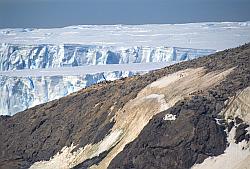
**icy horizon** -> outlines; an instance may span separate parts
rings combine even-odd
[[[159,47],[159,46],[191,48],[200,49],[207,49],[222,50],[235,47],[245,43],[250,42],[250,21],[245,22],[207,22],[197,23],[175,24],[156,24],[134,25],[125,25],[121,24],[113,25],[76,25],[59,28],[43,29],[24,28],[4,29],[0,29],[0,43],[21,44],[82,44],[86,45],[109,46],[123,47],[142,46]]]

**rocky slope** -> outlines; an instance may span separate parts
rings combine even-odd
[[[218,169],[230,159],[230,168],[237,168],[247,167],[250,156],[249,144],[250,102],[250,43],[240,47],[223,51],[212,55],[185,62],[180,63],[140,76],[135,76],[111,82],[97,84],[63,98],[39,105],[13,116],[0,116],[0,168],[109,168],[167,168],[176,169],[213,167]],[[238,153],[235,159],[233,151]]]

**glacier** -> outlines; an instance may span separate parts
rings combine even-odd
[[[130,47],[99,46],[72,44],[52,45],[48,44],[34,45],[10,44],[2,43],[0,46],[0,71],[16,70],[25,69],[49,68],[60,67],[69,67],[78,66],[93,65],[116,64],[142,63],[155,62],[161,62],[180,61],[193,59],[198,56],[202,56],[210,54],[216,51],[212,49],[192,49],[188,48],[168,47],[144,47],[140,46]]]
[[[196,58],[214,53],[217,50],[207,49],[193,49],[173,47],[130,47],[130,48],[110,46],[99,46],[75,44],[64,44],[58,45],[46,44],[36,45],[10,44],[2,43],[0,50],[0,115],[13,115],[16,113],[39,104],[54,100],[91,85],[106,80],[114,80],[142,73],[167,66],[167,65]]]

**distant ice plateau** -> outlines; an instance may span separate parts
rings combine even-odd
[[[59,98],[93,84],[106,80],[113,80],[147,72],[151,70],[158,69],[177,62],[184,61],[211,54],[219,50],[238,46],[242,44],[250,41],[250,22],[217,22],[213,23],[166,24],[142,25],[87,25],[71,26],[63,28],[43,29],[0,29],[0,115],[12,115],[33,106]]]
[[[227,48],[235,47],[241,44],[249,42],[250,38],[250,21],[246,22],[216,22],[198,23],[176,24],[160,24],[138,25],[85,25],[71,26],[62,28],[44,29],[0,29],[0,43],[25,44],[82,44],[104,46],[117,46],[122,47],[141,46],[158,47],[162,46],[177,47],[203,49],[208,49],[223,50]]]

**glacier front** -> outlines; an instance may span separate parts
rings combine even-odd
[[[8,44],[2,43],[0,47],[0,71],[27,69],[63,67],[83,66],[88,65],[120,64],[137,63],[160,62],[180,61],[193,59],[197,57],[206,55],[216,52],[212,49],[193,49],[189,48],[167,47],[141,47],[143,46],[128,47],[98,46],[87,45],[73,44],[51,45],[52,44],[31,45],[15,44]]]

